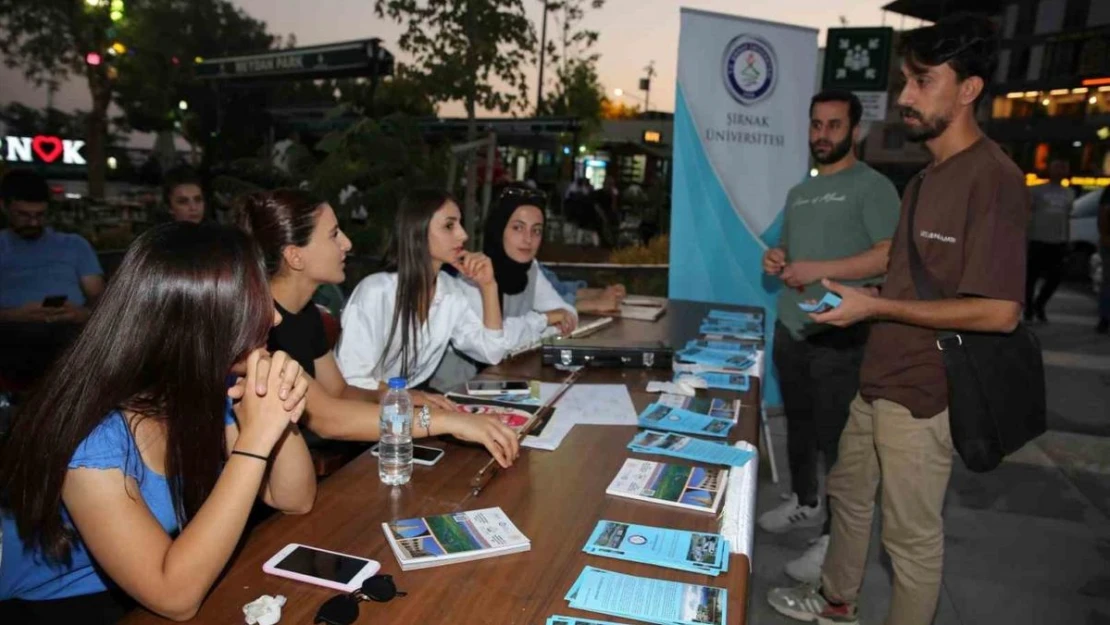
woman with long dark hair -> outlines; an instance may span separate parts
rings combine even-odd
[[[536,257],[543,240],[545,217],[542,207],[546,205],[546,196],[540,191],[525,186],[509,186],[502,191],[487,217],[484,230],[483,251],[491,259],[506,336],[513,348],[525,346],[548,334],[569,334],[576,327],[578,319],[574,307],[565,302],[540,270]],[[438,388],[453,388],[474,377],[481,368],[480,364],[455,349],[447,351],[431,383]],[[475,313],[482,311],[482,291],[470,280],[461,276],[454,278]]]
[[[297,363],[281,352],[270,357],[263,349],[269,329],[280,319],[273,307],[263,265],[253,242],[241,231],[221,226],[174,223],[153,228],[136,238],[79,338],[16,417],[0,456],[0,495],[3,501],[3,556],[0,560],[0,601],[1,623],[114,622],[127,607],[127,596],[168,619],[190,619],[229,560],[241,536],[256,497],[286,513],[305,513],[312,508],[316,487],[311,460],[297,428],[308,384]]]
[[[269,349],[286,351],[299,362],[309,377],[306,414],[307,427],[321,438],[350,441],[374,441],[379,439],[380,407],[378,402],[378,391],[351,386],[341,374],[334,355],[328,348],[320,313],[311,298],[320,285],[341,283],[345,280],[344,259],[351,249],[351,242],[342,231],[333,209],[329,204],[305,191],[294,189],[279,189],[274,191],[253,193],[240,198],[236,211],[236,222],[258,242],[265,258],[275,307],[283,317],[283,323],[270,330]],[[428,428],[415,428],[414,437],[449,434],[459,439],[482,443],[506,467],[512,459],[505,450],[511,450],[514,433],[494,416],[466,414],[442,407],[443,397],[413,390],[414,403],[431,407]]]
[[[432,375],[449,346],[482,363],[497,364],[511,346],[502,325],[498,288],[490,261],[484,254],[467,252],[464,245],[469,238],[462,225],[459,207],[449,194],[441,190],[425,189],[412,192],[402,202],[396,215],[389,254],[393,269],[365,277],[352,293],[342,317],[343,331],[335,353],[339,367],[348,383],[369,390],[380,390],[391,377],[404,377],[409,388],[422,386]],[[440,271],[447,264],[478,285],[482,302],[481,314],[474,313],[456,280],[444,279]],[[515,436],[506,441],[494,440],[503,448],[494,456],[511,460],[519,453]],[[416,434],[428,434],[427,422],[414,424]]]

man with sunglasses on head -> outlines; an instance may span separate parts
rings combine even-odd
[[[90,308],[104,289],[103,273],[96,255],[89,243],[78,235],[57,232],[45,225],[50,193],[47,183],[40,175],[28,170],[11,170],[0,182],[0,204],[4,209],[8,227],[0,232],[0,373],[17,378],[33,378],[42,373],[90,315]]]
[[[827,480],[832,516],[831,538],[819,585],[772,589],[768,601],[780,613],[806,622],[858,623],[857,601],[865,571],[877,490],[881,483],[882,541],[892,561],[894,580],[887,625],[928,625],[934,618],[941,585],[944,541],[942,510],[952,465],[953,448],[949,426],[946,374],[936,335],[938,330],[1010,333],[1018,326],[1025,294],[1026,233],[1030,217],[1029,199],[1021,170],[979,128],[974,114],[996,62],[998,41],[994,25],[986,17],[955,15],[904,35],[901,44],[902,72],[907,82],[898,100],[909,138],[925,143],[934,159],[907,188],[882,293],[823,280],[826,287],[842,296],[842,303],[830,311],[812,316],[815,321],[843,327],[874,319],[864,353],[860,386],[840,441],[839,457]],[[944,299],[919,299],[911,271],[911,244],[918,250],[923,268]]]

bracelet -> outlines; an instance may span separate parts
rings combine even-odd
[[[420,406],[419,421],[420,426],[424,428],[426,436],[431,436],[430,431],[430,410],[427,405]]]
[[[269,457],[239,450],[232,450],[231,453],[233,455],[239,455],[260,460],[264,462],[269,462]]]

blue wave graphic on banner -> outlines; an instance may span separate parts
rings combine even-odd
[[[782,282],[767,278],[762,271],[762,257],[769,244],[777,244],[780,238],[783,216],[781,209],[771,226],[760,236],[753,234],[743,222],[733,206],[703,148],[680,85],[676,96],[670,249],[669,298],[763,307],[767,314],[765,327],[768,333],[763,390],[764,405],[781,406],[781,396],[771,358],[771,335],[776,319],[776,299]]]

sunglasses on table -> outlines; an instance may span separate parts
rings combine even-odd
[[[398,591],[391,575],[374,575],[363,582],[361,588],[351,593],[333,597],[321,605],[313,621],[314,625],[322,624],[327,625],[352,625],[359,617],[359,604],[364,601],[387,602],[398,596],[406,596],[406,592]]]

